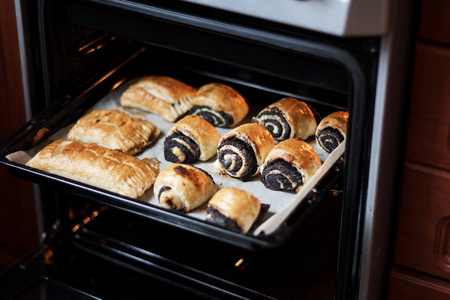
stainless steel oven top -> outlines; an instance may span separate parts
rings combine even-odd
[[[184,0],[183,1],[195,3],[241,14],[277,22],[311,30],[339,36],[365,36],[382,35],[387,32],[389,24],[389,13],[393,0],[285,0]]]

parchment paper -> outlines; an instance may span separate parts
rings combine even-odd
[[[217,157],[215,156],[206,162],[195,161],[193,165],[207,171],[213,178],[215,182],[220,188],[227,187],[234,187],[250,192],[259,199],[262,203],[270,205],[269,210],[262,219],[262,222],[285,207],[288,203],[292,201],[296,194],[294,192],[274,191],[267,189],[260,180],[260,175],[256,176],[245,182],[230,177],[226,175],[220,175],[218,171],[212,166]],[[151,158],[155,157],[161,162],[160,171],[173,163],[164,160],[163,147],[164,140],[169,130],[175,124],[166,121],[158,115],[141,111],[136,109],[125,108],[120,105],[120,96],[131,83],[131,82],[120,87],[113,91],[101,100],[89,110],[86,114],[95,109],[115,109],[123,111],[134,117],[146,119],[156,125],[162,132],[155,142],[147,147],[140,153],[134,156],[141,158]],[[12,154],[7,158],[13,161],[24,164],[40,150],[50,143],[59,139],[67,139],[67,134],[74,123],[59,131],[44,142],[40,146],[26,152],[21,151]],[[152,187],[145,194],[137,200],[147,202],[153,205],[159,206],[158,201],[154,195]],[[329,155],[317,145],[314,137],[306,141],[309,142],[323,162]],[[204,220],[206,215],[206,203],[200,207],[188,213],[190,216]],[[252,117],[256,115],[263,107],[251,106],[249,114],[246,117],[238,126],[242,124],[251,122]],[[217,128],[218,132],[223,136],[232,129]]]

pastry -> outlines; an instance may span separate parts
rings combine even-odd
[[[25,165],[71,179],[126,196],[133,198],[137,198],[152,186],[159,172],[159,162],[155,159],[139,159],[135,157],[116,150],[111,150],[93,143],[85,143],[77,141],[65,140],[57,140],[44,148],[29,161]]]
[[[216,154],[217,146],[221,136],[218,132],[217,129],[200,116],[192,115],[188,115],[174,124],[174,126],[170,129],[164,142],[164,156],[167,161],[179,163],[191,163],[198,159],[201,161],[206,161]]]
[[[289,191],[294,190],[298,193],[301,188],[309,179],[321,166],[321,161],[318,155],[310,145],[302,140],[292,139],[288,139],[281,142],[273,148],[266,158],[265,161],[261,167],[261,181],[267,189]]]
[[[206,172],[200,169],[190,165],[175,163],[162,170],[155,181],[154,192],[161,206],[165,208],[179,211],[188,212],[198,207],[210,199],[213,194],[217,191],[218,187],[214,182],[212,177]]]
[[[272,135],[277,142],[292,138],[300,138],[304,140],[310,136],[314,135],[317,125],[315,111],[305,103],[296,99],[291,97],[286,97],[270,105],[259,112],[257,116],[253,118],[253,122],[263,125]]]
[[[274,140],[269,131],[262,126],[256,123],[248,123],[240,126],[231,131],[221,138],[217,151],[217,159],[214,166],[218,170],[227,174],[232,177],[245,181],[251,177],[259,174],[259,167],[275,144]]]
[[[96,143],[101,146],[111,149],[115,149],[128,154],[135,154],[141,151],[145,147],[151,144],[160,135],[160,130],[152,123],[146,120],[131,117],[127,114],[118,110],[95,110],[79,119],[75,125],[71,129],[68,134],[68,139],[91,143]]]
[[[148,76],[139,80],[133,84],[121,95],[120,102],[122,106],[134,108],[158,114],[167,121],[172,122],[176,121],[179,117],[183,115],[188,111],[191,98],[196,94],[197,90],[194,88],[170,77],[158,76]]]
[[[261,204],[258,198],[257,198],[249,192],[235,188],[230,187],[226,187],[219,190],[211,199],[208,204],[206,221],[212,222],[225,227],[231,230],[247,233],[250,229],[260,213],[261,208]]]
[[[316,131],[316,140],[319,145],[326,151],[330,153],[336,148],[345,140],[347,131],[347,125],[349,117],[349,113],[346,111],[337,111],[325,117],[319,124]]]
[[[214,126],[218,127],[227,128],[233,127],[243,120],[249,110],[248,105],[244,97],[232,88],[226,85],[218,83],[212,83],[203,86],[199,89],[197,95],[192,99],[190,108],[188,114],[193,115],[198,115],[202,117]]]

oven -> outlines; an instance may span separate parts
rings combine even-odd
[[[33,1],[16,0],[23,78],[29,121],[1,143],[1,162],[12,174],[35,183],[41,247],[0,276],[1,297],[8,299],[367,299],[382,299],[386,289],[391,236],[400,168],[403,120],[403,97],[407,80],[408,45],[413,8],[409,1],[279,1],[232,1],[48,0]],[[68,129],[81,117],[93,109],[119,109],[136,116],[154,118],[151,114],[122,108],[117,99],[136,79],[148,75],[170,76],[197,88],[207,83],[216,82],[231,86],[245,96],[250,106],[249,117],[281,98],[292,97],[305,102],[324,117],[336,111],[349,111],[344,153],[330,163],[330,167],[300,199],[294,192],[267,192],[257,179],[234,184],[259,196],[271,205],[257,225],[261,226],[247,233],[235,232],[191,214],[167,210],[146,199],[135,199],[29,167],[24,163],[46,144],[61,137],[66,138]],[[162,132],[156,143],[161,144],[171,125],[158,119],[152,119]],[[157,156],[151,145],[139,157]],[[231,180],[222,176],[218,187],[224,188]],[[161,168],[169,164],[161,158]]]

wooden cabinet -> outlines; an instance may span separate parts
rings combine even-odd
[[[450,280],[450,176],[450,172],[410,162],[405,162],[401,208],[399,214],[396,243],[395,260],[396,264],[408,267],[435,276]]]
[[[33,184],[10,175],[5,167],[0,167],[0,202],[1,206],[0,213],[0,272],[39,245],[36,218],[36,213],[33,189]],[[24,100],[22,86],[20,62],[14,5],[14,0],[1,0],[0,5],[0,119],[0,140],[4,139],[26,121]]]
[[[390,276],[390,285],[388,293],[389,295],[389,299],[395,299],[400,300],[404,299],[413,300],[446,300],[450,299],[450,283],[441,279],[435,278],[403,268],[395,267],[397,268],[392,269]]]
[[[416,55],[410,101],[410,109],[408,131],[407,136],[406,159],[436,167],[450,170],[450,48],[419,42],[416,48]]]
[[[415,47],[415,56],[410,101],[404,170],[395,247],[394,265],[390,273],[388,293],[388,299],[424,299],[431,300],[450,299],[450,17],[450,0],[423,0],[420,12],[419,37]]]
[[[422,0],[421,4],[420,19],[419,35],[420,39],[424,40],[428,40],[432,42],[444,43],[450,45],[450,20],[449,16],[450,8],[450,1],[446,0]]]

